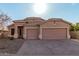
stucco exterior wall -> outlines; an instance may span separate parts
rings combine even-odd
[[[40,27],[61,27],[68,28],[69,26],[69,25],[61,21],[54,21],[56,22],[52,21],[48,21],[48,22],[43,23],[45,24],[40,25]]]
[[[43,28],[66,28],[67,30],[67,38],[70,39],[69,26],[70,25],[62,21],[44,21],[46,22],[42,21],[40,22],[38,21],[28,20],[29,23],[27,25],[26,22],[15,22],[13,26],[9,27],[9,33],[11,36],[10,32],[11,34],[11,28],[14,28],[15,29],[14,38],[18,38],[18,31],[17,26],[23,26],[23,38],[26,39],[27,39],[27,35],[26,32],[27,34],[27,29],[32,29],[39,28],[39,32],[38,38],[39,37],[41,40],[42,38],[42,34]],[[41,23],[40,26],[40,27],[37,26],[37,24],[38,24]],[[43,23],[42,24],[42,22],[43,22]]]
[[[40,25],[40,33],[39,38],[42,39],[42,29],[45,28],[67,28],[67,39],[70,39],[69,26],[69,24],[67,24],[62,21],[54,21],[56,22],[52,21],[48,21],[48,22],[43,23],[45,24]]]

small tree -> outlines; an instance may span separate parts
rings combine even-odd
[[[4,14],[1,10],[0,12],[0,25],[1,31],[0,29],[1,35],[1,37],[3,37],[4,27],[8,25],[8,24],[12,19],[6,14]]]
[[[70,31],[74,31],[75,29],[74,30],[74,26],[73,23],[70,27]]]
[[[79,23],[75,23],[77,24],[72,24],[70,28],[70,31],[79,31]]]
[[[79,23],[76,23],[76,27],[75,25],[76,31],[79,31]]]

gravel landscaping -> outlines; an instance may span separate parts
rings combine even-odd
[[[4,55],[9,54],[16,54],[19,49],[22,45],[24,41],[25,40],[19,39],[10,40],[8,39],[0,39],[0,55],[6,54]]]

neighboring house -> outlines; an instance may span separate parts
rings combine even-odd
[[[8,25],[9,31],[9,36],[13,36],[14,38],[18,38],[31,39],[41,39],[39,40],[46,39],[70,39],[70,35],[69,31],[70,23],[66,21],[62,20],[64,19],[58,18],[51,18],[47,20],[45,20],[39,17],[28,17],[22,20],[17,20],[13,21],[13,24],[9,26]]]

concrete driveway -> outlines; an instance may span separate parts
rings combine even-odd
[[[74,55],[79,56],[79,40],[26,40],[23,45],[19,50],[17,54],[17,55],[28,56],[59,56],[63,55],[62,56],[64,55],[67,56],[65,55],[70,56],[70,55],[73,56],[73,55],[76,56]]]

